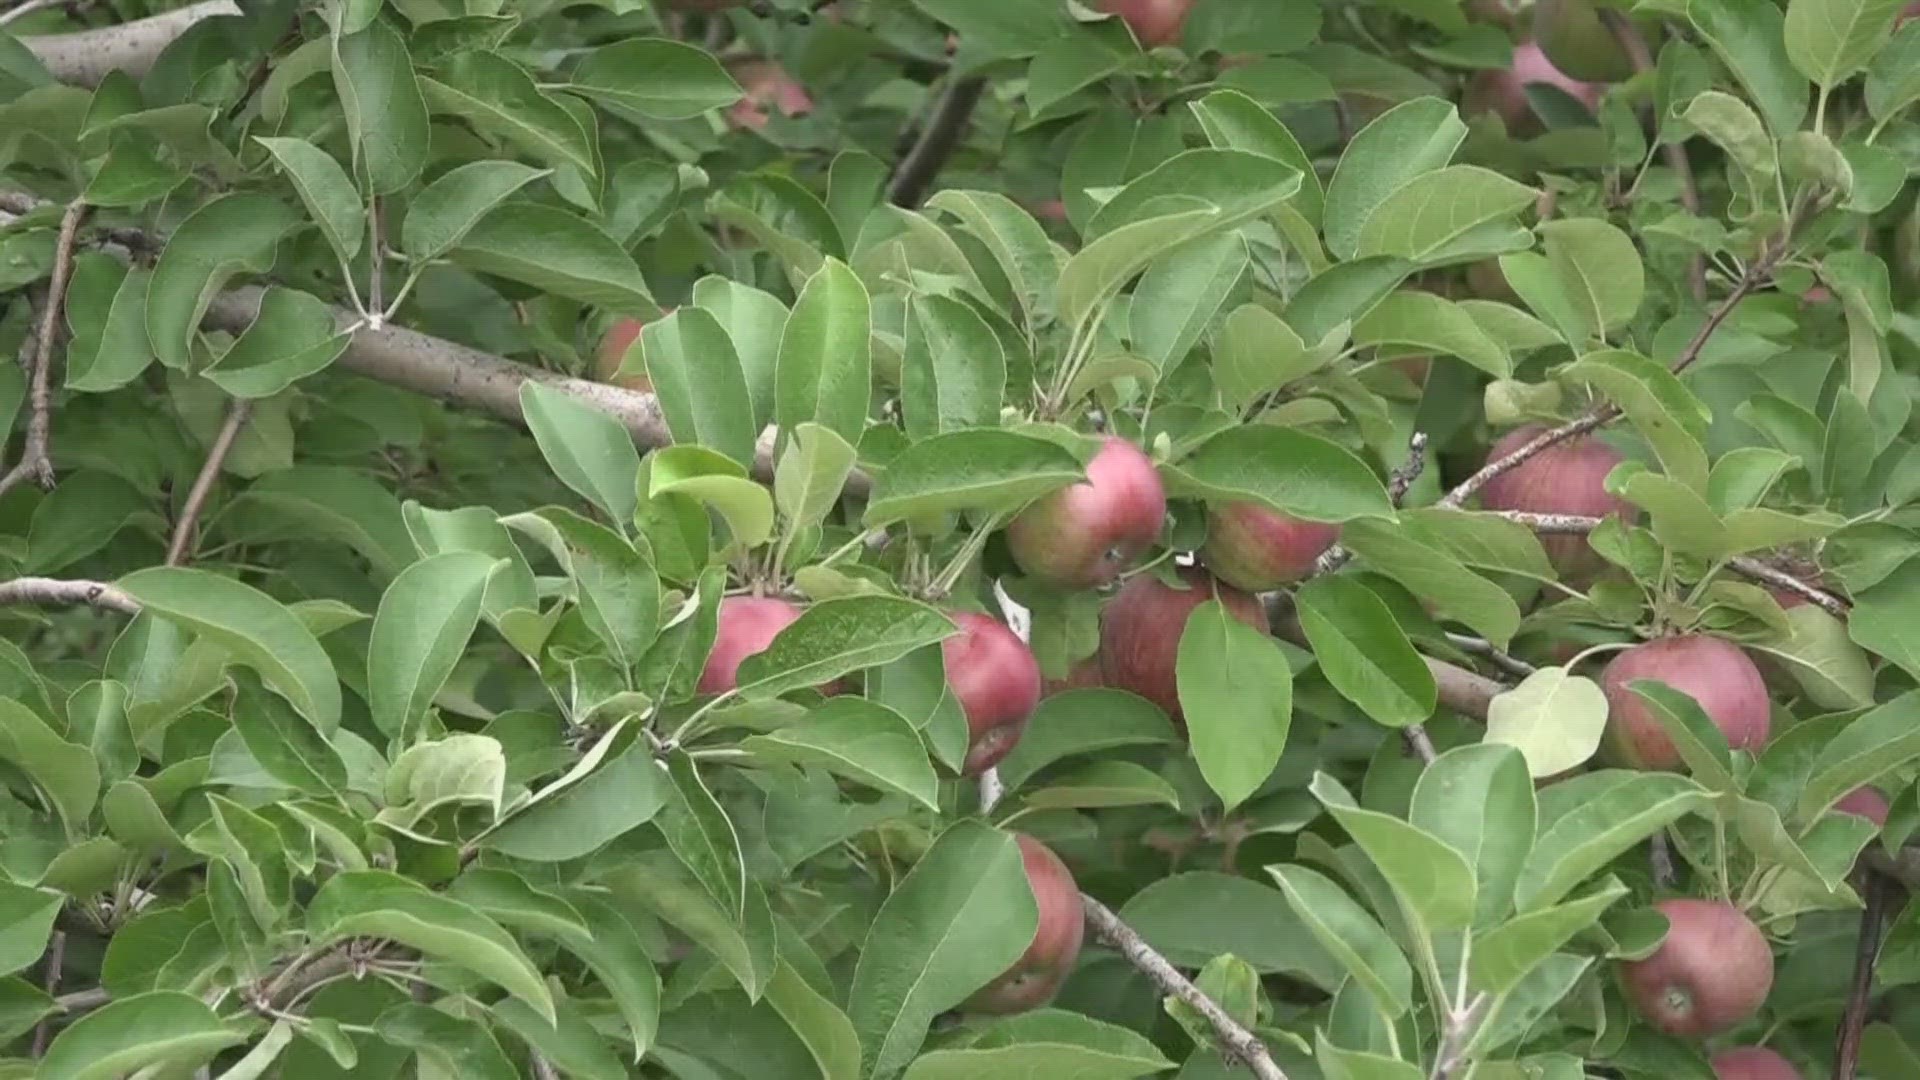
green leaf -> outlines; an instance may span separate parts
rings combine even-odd
[[[379,1015],[373,1026],[382,1040],[414,1051],[423,1066],[430,1062],[439,1075],[467,1080],[517,1080],[518,1073],[496,1040],[490,1028],[476,1021],[408,1000],[390,1007]],[[554,1017],[544,1014],[540,1017],[551,1023]]]
[[[90,470],[69,475],[33,509],[23,570],[41,574],[54,572],[96,552],[107,545],[120,530],[138,520],[152,517],[151,501],[143,492],[115,474]]]
[[[53,1038],[33,1075],[38,1080],[115,1080],[156,1064],[189,1068],[209,1060],[222,1049],[247,1041],[245,1032],[226,1026],[209,1007],[193,995],[163,989],[114,1000],[80,1018]]]
[[[1209,205],[1125,224],[1099,237],[1068,258],[1060,271],[1055,289],[1060,321],[1071,327],[1080,328],[1105,302],[1161,255],[1210,232],[1229,227],[1223,224],[1223,211]]]
[[[1538,668],[1515,687],[1498,693],[1488,704],[1486,742],[1516,747],[1523,755],[1530,774],[1535,778],[1554,776],[1586,763],[1597,752],[1606,726],[1609,706],[1600,687],[1589,678],[1573,675],[1565,667],[1553,666]]]
[[[1230,811],[1260,787],[1278,762],[1286,743],[1292,719],[1292,673],[1286,657],[1271,637],[1237,620],[1221,601],[1212,598],[1191,611],[1179,638],[1176,668],[1177,692],[1188,728],[1194,759],[1207,782]]]
[[[1437,706],[1437,688],[1433,676],[1386,605],[1373,591],[1351,577],[1335,576],[1312,579],[1298,591],[1296,602],[1300,622],[1322,672],[1335,689],[1375,720],[1390,727],[1403,727],[1427,720]]]
[[[1646,702],[1649,712],[1661,726],[1695,779],[1703,785],[1717,792],[1730,792],[1736,789],[1731,754],[1725,735],[1693,697],[1663,682],[1638,678],[1627,687]]]
[[[1353,260],[1361,254],[1362,233],[1370,217],[1398,189],[1420,175],[1445,167],[1468,131],[1451,103],[1435,98],[1415,98],[1386,111],[1357,133],[1346,147],[1327,187],[1323,224],[1328,250],[1341,260]]]
[[[310,216],[343,263],[350,263],[359,252],[366,234],[366,218],[359,194],[343,168],[325,151],[302,139],[256,137],[255,141],[265,147],[292,182]]]
[[[355,173],[368,179],[375,194],[388,194],[404,188],[422,172],[431,150],[428,112],[404,39],[385,23],[375,22],[359,32],[335,38],[332,61],[332,80],[345,115],[349,140],[354,150]]]
[[[1394,510],[1378,477],[1356,455],[1332,442],[1294,429],[1272,425],[1258,424],[1232,427],[1211,437],[1178,461],[1163,467],[1169,493],[1211,501],[1252,501],[1308,521],[1335,523],[1370,516],[1390,517]]]
[[[663,754],[670,782],[664,789],[667,798],[653,822],[675,855],[717,903],[736,921],[744,918],[746,879],[739,839],[733,823],[700,776],[695,762],[682,750],[677,749]]]
[[[1539,224],[1545,253],[1579,311],[1582,322],[1604,336],[1626,327],[1640,307],[1644,292],[1644,271],[1639,253],[1628,235],[1602,219],[1592,218],[1560,218]]]
[[[745,466],[698,445],[669,447],[655,452],[647,459],[646,497],[650,501],[669,495],[683,495],[712,508],[725,520],[734,541],[744,549],[760,546],[772,535],[775,514],[773,498],[765,487],[747,478]]]
[[[409,201],[400,234],[402,251],[418,263],[439,257],[459,244],[471,229],[493,209],[529,183],[551,175],[552,170],[538,169],[515,161],[485,160],[466,163],[442,174]]]
[[[451,260],[471,270],[499,276],[554,294],[642,319],[655,318],[660,312],[637,265],[622,246],[594,224],[558,208],[524,201],[503,202],[479,219],[449,252]]]
[[[526,559],[496,515],[486,507],[466,507],[448,511],[434,510],[411,500],[403,506],[403,521],[421,557],[464,551],[488,555],[500,562],[489,579],[481,612],[498,627],[510,611],[535,612],[539,606],[534,576]]]
[[[957,1043],[921,1054],[908,1069],[903,1080],[986,1080],[990,1078],[1071,1076],[1077,1080],[1128,1080],[1174,1068],[1151,1041],[1131,1030],[1067,1011],[1045,1009],[995,1021],[984,1027],[965,1032]]]
[[[1355,346],[1400,345],[1459,357],[1475,367],[1501,379],[1512,374],[1512,362],[1505,348],[1486,333],[1463,306],[1431,293],[1409,290],[1392,293],[1372,308],[1353,325],[1352,335]]]
[[[1030,327],[1051,311],[1054,286],[1060,270],[1059,256],[1039,223],[1018,204],[999,192],[947,190],[936,193],[927,203],[928,209],[952,214],[989,253],[1008,282],[1026,325]]]
[[[1786,631],[1775,630],[1765,639],[1747,642],[1748,647],[1777,659],[1813,704],[1828,710],[1844,710],[1870,707],[1874,702],[1874,672],[1866,653],[1848,637],[1848,625],[1814,604],[1805,604],[1785,610]]]
[[[507,926],[563,938],[588,936],[585,918],[576,907],[558,895],[536,889],[516,872],[487,866],[471,866],[449,885],[448,894]]]
[[[1177,738],[1174,728],[1157,706],[1126,691],[1099,688],[1070,690],[1045,696],[1028,721],[1027,727],[1012,752],[996,768],[1006,791],[1016,791],[1039,771],[1065,758],[1119,747],[1170,744]]]
[[[602,509],[621,531],[631,521],[638,505],[635,482],[639,467],[639,455],[627,430],[607,414],[567,394],[529,379],[521,384],[519,396],[523,414],[549,466],[563,483]]]
[[[1871,115],[1877,120],[1884,122],[1920,99],[1920,24],[1909,21],[1895,31],[1890,41],[1880,48],[1869,65],[1864,87],[1865,102]]]
[[[1920,691],[1910,691],[1852,721],[1819,752],[1800,797],[1795,816],[1809,822],[1853,790],[1902,767],[1920,755]]]
[[[1537,841],[1515,888],[1515,903],[1521,913],[1539,910],[1555,903],[1610,861],[1683,815],[1705,808],[1710,803],[1709,793],[1689,778],[1663,773],[1633,773],[1609,770],[1581,775],[1548,787],[1542,795]]]
[[[1292,133],[1265,107],[1248,95],[1236,90],[1218,90],[1188,105],[1213,145],[1262,154],[1293,166],[1301,172],[1303,181],[1300,191],[1290,202],[1289,209],[1298,212],[1308,224],[1318,226],[1325,200],[1321,184],[1310,157]]]
[[[788,315],[787,307],[770,293],[716,276],[707,276],[696,283],[693,292],[695,305],[712,313],[727,332],[746,380],[755,429],[764,428],[773,418],[775,381],[780,341]]]
[[[1475,937],[1472,946],[1469,980],[1475,990],[1499,995],[1509,993],[1533,970],[1585,928],[1592,926],[1601,915],[1629,890],[1616,879],[1610,878],[1598,892],[1578,900],[1525,914]]]
[[[1302,865],[1267,866],[1297,917],[1306,924],[1315,940],[1346,969],[1387,1017],[1394,1018],[1407,1014],[1412,1004],[1412,970],[1406,958],[1373,917],[1332,880]]]
[[[862,944],[849,998],[849,1014],[865,1048],[866,1076],[890,1076],[914,1058],[934,1019],[1010,968],[1032,941],[1038,925],[1038,911],[1014,838],[976,821],[961,820],[944,831],[881,905]]]
[[[498,816],[503,799],[506,764],[502,745],[493,737],[457,732],[438,739],[414,743],[395,758],[384,779],[386,809],[379,815],[380,821],[408,829],[422,817],[440,807],[448,804],[477,805],[486,808],[490,816]]]
[[[388,489],[365,473],[337,466],[303,464],[261,477],[248,487],[244,499],[264,503],[289,520],[289,532],[302,538],[315,534],[335,538],[367,558],[382,576],[396,574],[413,560],[415,554],[399,503]]]
[[[115,583],[151,612],[185,626],[227,650],[235,660],[257,671],[265,681],[325,734],[338,725],[341,705],[339,683],[330,658],[296,615],[269,596],[241,582],[205,571],[175,567],[150,567],[125,576]]]
[[[538,971],[503,928],[469,906],[430,892],[413,881],[381,870],[344,872],[326,880],[307,907],[308,930],[318,946],[356,936],[385,937],[445,963],[470,970],[505,989],[551,1023],[554,1019],[553,997]]]
[[[939,611],[918,601],[892,596],[850,596],[813,604],[776,636],[768,648],[743,660],[738,673],[739,693],[749,698],[771,698],[796,689],[820,685],[857,670],[888,663],[920,647],[937,643],[956,632],[953,622]]]
[[[640,340],[648,371],[669,429],[677,443],[697,444],[722,454],[743,466],[752,466],[759,433],[742,364],[724,327],[710,312],[698,307],[685,307],[642,328]]]
[[[1688,0],[1684,12],[1756,103],[1770,130],[1778,139],[1800,128],[1807,111],[1808,88],[1806,80],[1795,71],[1786,45],[1785,18],[1779,6],[1770,0]]]
[[[757,1001],[771,980],[778,965],[777,929],[763,889],[758,882],[748,882],[744,918],[726,912],[678,861],[665,852],[657,852],[629,861],[608,880],[617,890],[628,893],[717,959],[731,973],[750,998]]]
[[[1620,406],[1634,426],[1650,442],[1667,475],[1697,493],[1706,493],[1710,468],[1703,447],[1706,433],[1706,410],[1666,367],[1648,358],[1626,350],[1603,350],[1589,353],[1560,371],[1561,378],[1591,384]]]
[[[232,677],[237,690],[232,717],[234,726],[255,761],[270,775],[294,790],[325,797],[346,790],[348,775],[345,762],[321,734],[277,695],[271,695],[251,671],[241,670]]]
[[[815,765],[884,792],[899,792],[935,811],[938,781],[919,736],[907,719],[889,707],[860,698],[836,697],[810,711],[804,720],[742,741],[741,748],[769,760]]]
[[[815,421],[856,445],[865,428],[871,391],[870,303],[866,288],[848,266],[835,259],[828,259],[803,287],[783,330],[775,379],[775,420],[788,431],[803,422]]]
[[[822,523],[841,497],[856,460],[856,449],[832,431],[809,421],[795,428],[775,470],[773,490],[775,503],[788,523],[788,531]]]
[[[666,801],[666,778],[644,747],[630,746],[601,764],[619,730],[617,726],[594,745],[569,772],[533,795],[529,800],[479,839],[481,845],[527,861],[560,862],[580,857],[652,819]]]
[[[593,135],[557,97],[544,93],[525,69],[497,53],[465,49],[435,64],[432,77],[423,80],[422,88],[434,111],[459,115],[483,132],[494,135],[556,169],[571,166],[592,177],[597,173]]]
[[[233,276],[242,272],[260,274],[271,270],[279,241],[302,222],[299,214],[276,199],[256,194],[229,194],[200,206],[175,229],[153,272],[148,289],[145,317],[147,335],[159,361],[181,371],[188,367],[192,339],[210,304]]]
[[[1889,661],[1913,677],[1920,678],[1920,622],[1907,616],[1920,602],[1920,560],[1909,559],[1877,584],[1859,594],[1848,620],[1848,632],[1854,642]]]
[[[1012,510],[1054,490],[1085,479],[1084,464],[1070,452],[1051,440],[1000,429],[984,428],[946,433],[913,443],[894,457],[877,479],[862,521],[871,527],[963,509]]]
[[[1255,218],[1294,195],[1302,182],[1299,169],[1265,155],[1230,149],[1198,148],[1173,154],[1129,182],[1096,212],[1086,231],[1093,243],[1122,228],[1158,218],[1168,205],[1208,205],[1219,213],[1215,228],[1227,229]],[[1062,315],[1067,314],[1063,272]]]
[[[1898,0],[1790,0],[1784,22],[1786,52],[1794,67],[1817,85],[1830,89],[1860,71],[1883,47],[1904,5]]]
[[[206,372],[207,378],[234,397],[257,399],[275,396],[293,383],[325,369],[343,354],[353,336],[336,328],[336,311],[313,295],[276,285],[268,288],[262,296],[256,318]]]
[[[647,117],[664,120],[688,119],[713,109],[723,108],[741,99],[743,90],[710,54],[681,42],[655,38],[629,38],[595,49],[582,58],[569,83],[569,89],[591,99],[619,105]]]
[[[1366,216],[1357,235],[1355,257],[1396,256],[1419,262],[1443,262],[1458,258],[1458,245],[1468,244],[1488,226],[1508,222],[1535,201],[1538,191],[1480,166],[1455,165],[1416,175],[1397,187]]]
[[[563,937],[565,944],[588,966],[620,1010],[635,1046],[636,1063],[651,1049],[658,1028],[661,988],[658,974],[637,930],[624,914],[610,904],[592,897],[576,897],[575,905],[587,921],[589,935],[582,937]]]
[[[368,648],[368,707],[376,727],[395,738],[416,730],[457,665],[477,624],[487,580],[500,561],[474,552],[452,552],[426,558],[399,574],[383,594],[373,623]]]
[[[65,381],[67,388],[91,394],[121,387],[143,373],[156,357],[146,332],[146,303],[151,284],[150,270],[121,268],[111,257],[78,255],[69,285],[67,323],[73,336],[68,346]],[[90,277],[108,307],[87,313],[85,306]],[[95,274],[88,274],[89,268],[99,268]]]
[[[1501,746],[1468,744],[1446,751],[1422,771],[1414,788],[1407,820],[1464,855],[1473,867],[1477,901],[1474,923],[1478,926],[1493,925],[1510,911],[1513,886],[1530,851],[1536,816],[1534,789],[1523,758],[1513,749]]]
[[[1418,826],[1381,812],[1360,808],[1349,792],[1327,773],[1316,773],[1309,790],[1326,808],[1379,871],[1401,907],[1423,933],[1463,929],[1473,924],[1477,903],[1474,868],[1462,853]]]
[[[1244,409],[1262,395],[1312,373],[1331,360],[1318,350],[1309,349],[1292,327],[1267,308],[1254,302],[1238,306],[1224,321],[1211,348],[1214,385],[1230,408]]]
[[[918,440],[943,432],[996,425],[1007,388],[1006,356],[1000,341],[986,321],[965,303],[942,296],[916,294],[909,302],[901,378],[901,414],[908,437]]]
[[[1135,350],[1160,373],[1178,364],[1198,341],[1249,268],[1251,255],[1245,239],[1236,232],[1223,232],[1191,241],[1170,251],[1150,265],[1132,295],[1129,311],[1130,337]]]
[[[1095,761],[1051,777],[1046,785],[1028,792],[1023,799],[1027,806],[1039,808],[1093,808],[1158,804],[1179,808],[1180,795],[1166,779],[1141,765],[1123,761]]]
[[[0,883],[0,971],[10,976],[36,963],[47,949],[55,918],[59,913],[63,900],[60,894],[10,883]]]
[[[556,1024],[539,1016],[517,999],[507,998],[491,1004],[490,1009],[501,1022],[562,1074],[587,1080],[625,1080],[629,1073],[606,1043],[604,1036],[582,1015],[579,1007],[571,1002],[558,1003]]]

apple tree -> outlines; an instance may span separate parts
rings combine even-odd
[[[1920,24],[1895,0],[580,0],[5,0],[0,17],[0,1037],[0,1078],[1095,1080],[1912,1080],[1920,1065],[1920,535]]]

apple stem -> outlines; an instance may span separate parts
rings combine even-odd
[[[1287,1080],[1286,1075],[1273,1060],[1261,1039],[1233,1018],[1216,1002],[1188,980],[1110,909],[1093,897],[1083,894],[1081,900],[1087,923],[1101,942],[1115,949],[1136,969],[1167,994],[1180,999],[1200,1013],[1209,1023],[1219,1040],[1221,1049],[1244,1064],[1260,1080]]]

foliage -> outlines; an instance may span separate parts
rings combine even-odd
[[[1920,635],[1920,207],[1920,30],[1892,0],[1693,0],[1596,11],[1582,0],[1342,3],[1301,0],[592,0],[282,0],[187,10],[29,1],[0,16],[0,346],[0,415],[12,428],[0,511],[0,1076],[614,1078],[1274,1077],[1379,1080],[1711,1076],[1715,1051],[1763,1041],[1811,1075],[1911,1078],[1920,1067],[1920,855]],[[1705,1039],[1663,1031],[1617,977],[1624,964],[1680,964],[1659,900],[1726,900],[1767,936],[1773,975]],[[1094,457],[1108,437],[1146,450],[1147,534],[1128,535]],[[1688,670],[1601,677],[1630,645],[1685,634],[1731,641]],[[1621,71],[1605,88],[1516,78],[1515,45],[1571,70]],[[1074,589],[1038,571],[1049,555],[1126,574],[1129,585]],[[1027,645],[981,637],[955,611],[1003,617]],[[1191,569],[1199,551],[1258,600]]]

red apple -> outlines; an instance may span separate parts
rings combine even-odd
[[[799,618],[802,608],[781,598],[740,595],[723,597],[718,612],[715,640],[697,685],[699,693],[722,693],[736,688],[738,668],[747,657],[764,651],[779,632]]]
[[[728,69],[746,95],[726,111],[727,119],[737,127],[758,130],[766,126],[770,118],[769,107],[788,117],[803,115],[813,110],[813,103],[805,88],[790,76],[779,63],[762,59],[745,59],[732,63]]]
[[[1482,505],[1489,510],[1598,517],[1616,514],[1628,522],[1637,518],[1637,507],[1605,491],[1604,480],[1622,457],[1607,444],[1591,437],[1581,437],[1553,445],[1487,483],[1480,493]],[[1542,536],[1542,543],[1559,573],[1568,580],[1589,577],[1606,565],[1582,535]],[[1488,456],[1489,461],[1499,460],[1522,448],[1548,429],[1539,425],[1527,425],[1514,430],[1495,443]]]
[[[643,330],[645,323],[635,318],[621,318],[610,328],[595,355],[594,372],[600,381],[627,389],[643,392],[651,392],[653,388],[649,378],[644,373],[621,376],[618,372],[627,351]]]
[[[1166,495],[1153,461],[1138,447],[1122,439],[1108,438],[1086,467],[1087,480],[1053,492],[1021,512],[1005,530],[1012,557],[1026,574],[1047,584],[1072,590],[1107,587],[1158,538],[1166,513]]]
[[[1536,42],[1527,41],[1515,46],[1510,68],[1478,72],[1469,80],[1462,104],[1462,112],[1469,114],[1485,111],[1498,112],[1510,133],[1537,131],[1541,125],[1525,94],[1525,86],[1542,82],[1564,91],[1590,109],[1597,109],[1604,88],[1597,84],[1582,82],[1567,75],[1554,66]]]
[[[1213,508],[1209,513],[1207,541],[1201,555],[1207,567],[1220,579],[1237,588],[1251,592],[1268,591],[1310,575],[1319,556],[1333,546],[1339,534],[1340,526],[1303,521],[1252,502],[1233,502]]]
[[[1833,809],[1839,812],[1851,814],[1867,819],[1879,828],[1884,828],[1890,813],[1890,803],[1884,795],[1870,786],[1862,786],[1844,796],[1834,804]]]
[[[1236,619],[1265,633],[1270,627],[1258,598],[1216,581],[1205,571],[1196,567],[1179,570],[1186,590],[1172,588],[1150,574],[1141,574],[1129,580],[1103,612],[1100,654],[1106,685],[1135,693],[1159,706],[1178,728],[1185,728],[1177,690],[1177,658],[1180,639],[1192,611],[1209,600],[1219,599]]]
[[[1789,1061],[1774,1051],[1761,1047],[1746,1046],[1723,1050],[1710,1060],[1717,1080],[1802,1080],[1801,1074]]]
[[[1127,24],[1143,48],[1152,48],[1178,44],[1189,11],[1197,0],[1100,0],[1099,9],[1118,17]]]
[[[1054,852],[1026,834],[1015,834],[1028,880],[1038,908],[1038,924],[1034,938],[1015,965],[967,999],[961,1009],[988,1014],[1016,1013],[1039,1007],[1051,999],[1074,967],[1084,934],[1084,920],[1079,891],[1068,867]]]
[[[1628,999],[1651,1025],[1665,1034],[1683,1037],[1704,1037],[1724,1032],[1755,1014],[1764,1002],[1773,982],[1774,962],[1769,943],[1755,924],[1738,908],[1723,901],[1681,898],[1662,900],[1655,905],[1667,918],[1671,926],[1661,946],[1647,959],[1622,963],[1621,974]]]
[[[941,642],[947,679],[967,719],[970,741],[962,772],[968,776],[978,775],[1001,761],[1014,748],[1041,696],[1041,671],[1029,647],[1004,624],[984,614],[962,611],[948,612],[960,631]]]
[[[1614,757],[1633,768],[1670,769],[1680,766],[1681,758],[1650,705],[1629,687],[1639,679],[1663,682],[1695,699],[1734,749],[1756,750],[1765,744],[1770,732],[1770,706],[1764,681],[1756,665],[1738,646],[1719,638],[1694,633],[1656,639],[1625,649],[1606,665],[1600,681],[1609,705],[1606,739]]]

